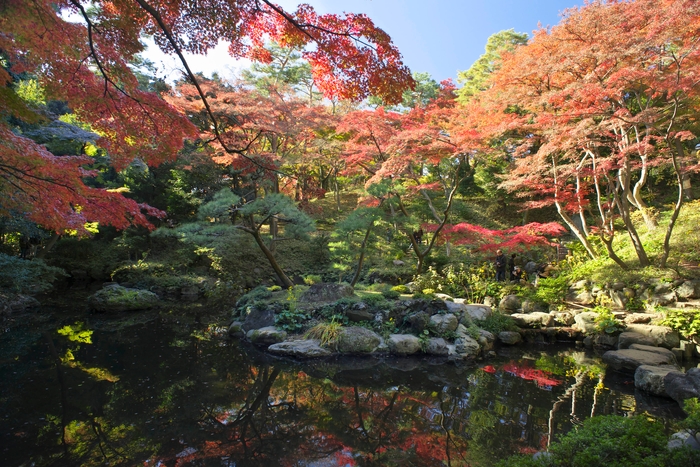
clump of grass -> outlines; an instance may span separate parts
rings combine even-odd
[[[331,348],[335,348],[343,327],[342,323],[339,322],[334,319],[333,321],[320,323],[313,327],[305,334],[305,338],[318,339],[322,347]]]

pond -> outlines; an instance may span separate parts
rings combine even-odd
[[[184,466],[489,466],[513,453],[535,453],[592,415],[647,413],[665,420],[669,430],[682,414],[674,402],[640,395],[628,379],[608,376],[598,358],[582,349],[558,346],[501,348],[493,358],[463,366],[425,358],[348,358],[301,362],[271,357],[238,341],[228,339],[222,329],[168,324],[155,315],[141,315],[142,323],[125,324],[96,316],[19,325],[5,330],[0,339],[0,452],[4,466],[80,466],[109,465]]]

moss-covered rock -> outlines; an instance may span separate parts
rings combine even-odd
[[[419,338],[413,335],[405,334],[391,334],[387,342],[390,352],[397,355],[412,355],[421,352],[421,344]]]
[[[441,314],[430,316],[430,327],[437,333],[441,335],[446,333],[453,332],[456,330],[459,323],[457,317],[450,313],[445,314]]]
[[[371,330],[361,327],[347,327],[341,332],[336,345],[339,352],[347,354],[366,354],[374,352],[380,344],[381,340],[379,336]]]
[[[35,298],[25,295],[8,292],[0,292],[0,315],[4,313],[9,314],[21,312],[31,308],[40,306],[40,303]]]
[[[268,347],[268,351],[271,353],[280,355],[291,356],[299,358],[313,358],[326,357],[331,355],[330,351],[320,346],[319,341],[315,340],[298,340],[294,341],[287,341],[273,344]]]
[[[261,346],[268,346],[285,341],[287,337],[287,333],[284,331],[271,326],[272,327],[266,327],[249,331],[246,336],[251,343]]]
[[[300,296],[299,301],[303,303],[324,302],[334,302],[343,298],[354,296],[354,290],[350,285],[346,284],[321,283],[319,284],[314,284]]]
[[[159,304],[160,300],[155,293],[145,290],[128,288],[117,285],[111,285],[100,290],[88,298],[88,305],[90,309],[100,312],[114,312],[131,311],[149,309]]]

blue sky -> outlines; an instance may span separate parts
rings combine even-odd
[[[512,28],[519,32],[532,33],[540,22],[543,26],[558,24],[560,18],[558,14],[568,7],[584,4],[582,0],[401,0],[305,0],[320,13],[365,13],[381,28],[390,35],[404,57],[404,63],[415,72],[428,72],[438,81],[449,78],[456,79],[457,71],[466,70],[483,52],[488,37],[495,32]],[[226,78],[247,64],[234,63],[225,53],[225,46],[221,46],[208,57],[189,57],[188,61],[194,70],[203,72],[208,75],[216,71]],[[155,53],[148,53],[149,57],[168,75],[178,68],[178,64]],[[276,0],[285,9],[293,11],[299,2],[295,0]]]

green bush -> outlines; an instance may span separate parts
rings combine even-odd
[[[390,300],[395,300],[400,298],[401,293],[392,289],[387,289],[383,291],[382,290],[382,295],[385,299]]]
[[[569,278],[565,275],[561,275],[557,277],[542,278],[538,279],[537,286],[535,290],[535,299],[551,306],[558,304],[564,301],[569,288]]]
[[[386,305],[387,300],[383,295],[379,294],[369,294],[362,296],[362,301],[368,305],[372,307],[380,307]]]
[[[682,421],[682,426],[687,429],[696,432],[700,432],[700,401],[696,398],[684,400],[683,409],[686,413],[688,415],[686,419]]]
[[[303,311],[294,307],[292,309],[288,303],[288,307],[275,315],[275,326],[289,332],[296,332],[301,331],[304,327],[305,323],[311,319],[310,315]]]
[[[632,297],[626,302],[625,307],[626,311],[631,312],[640,312],[646,309],[646,302],[637,297]]]
[[[413,288],[418,291],[431,290],[435,292],[443,292],[443,290],[447,288],[446,279],[432,266],[424,273],[413,277]]]
[[[341,311],[336,308],[342,308],[342,305],[338,306],[339,300],[337,303],[331,304],[326,305],[319,309],[316,309],[316,317],[330,322],[336,322],[341,323],[344,325],[348,325],[349,321],[348,317]]]
[[[581,427],[569,433],[550,446],[549,456],[543,456],[537,460],[530,457],[517,456],[502,461],[496,466],[503,467],[623,467],[674,467],[678,466],[691,467],[700,466],[700,452],[687,449],[677,449],[670,452],[667,448],[667,440],[662,423],[649,420],[643,417],[625,417],[614,415],[592,417],[585,421]]]
[[[396,285],[398,286],[391,287],[391,290],[396,292],[400,294],[407,294],[411,293],[410,289],[405,285]]]
[[[413,293],[412,297],[415,299],[432,300],[436,299],[436,297],[432,289],[425,289],[421,291]]]
[[[241,310],[260,301],[268,299],[272,297],[272,292],[266,287],[261,285],[253,289],[249,292],[238,299],[236,303],[236,309]]]
[[[38,293],[50,290],[54,281],[60,276],[64,276],[68,275],[62,269],[47,265],[40,259],[27,260],[12,256],[0,253],[0,288],[4,288],[17,293]]]
[[[322,282],[322,279],[320,275],[311,274],[304,276],[304,283],[309,286],[314,284],[318,284]]]
[[[696,310],[666,310],[666,317],[661,322],[662,325],[668,326],[677,331],[685,338],[689,339],[700,334],[700,311]]]
[[[609,308],[602,306],[596,306],[593,311],[599,314],[595,319],[596,325],[596,330],[599,332],[609,334],[615,334],[620,332],[626,328],[625,324],[621,321],[615,318],[615,317]]]
[[[476,320],[476,323],[479,327],[496,335],[501,332],[506,331],[517,331],[518,328],[513,319],[508,315],[496,311],[484,320]]]

